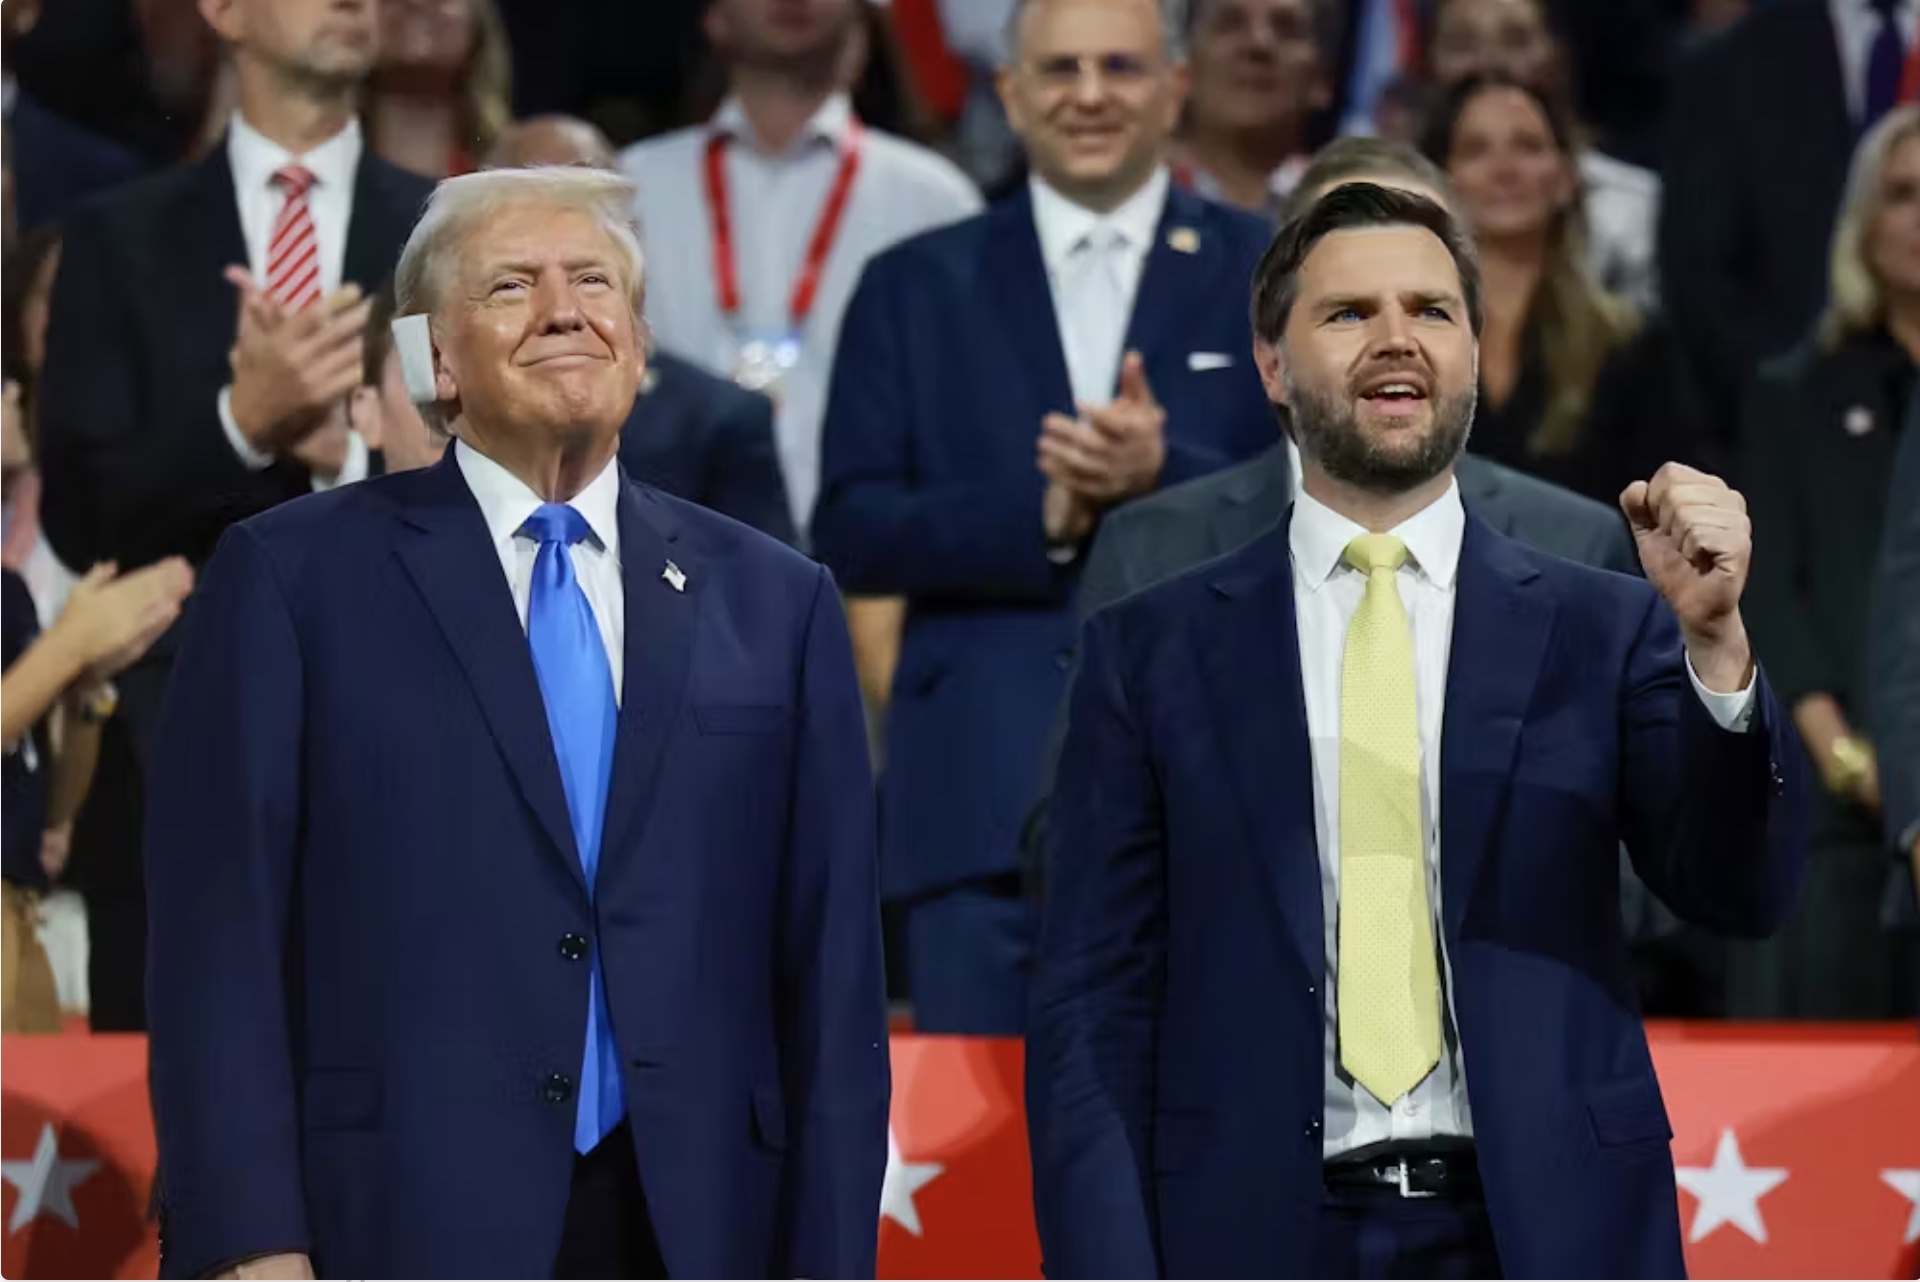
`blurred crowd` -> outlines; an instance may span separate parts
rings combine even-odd
[[[1620,901],[1648,1014],[1712,1018],[1904,1019],[1920,1010],[1920,430],[1910,427],[1920,326],[1920,0],[460,0],[6,0],[4,30],[5,958],[7,1031],[143,1029],[146,914],[140,839],[148,751],[195,576],[228,526],[303,494],[437,461],[446,444],[409,397],[392,337],[391,269],[433,180],[483,167],[573,163],[619,169],[634,186],[654,355],[620,450],[629,473],[793,543],[831,566],[845,594],[879,774],[890,985],[926,1031],[1016,1033],[1036,895],[1032,848],[1057,710],[1072,672],[1078,585],[1105,520],[1149,493],[1286,451],[1250,357],[1248,280],[1276,224],[1335,177],[1411,182],[1446,199],[1476,236],[1486,294],[1473,456],[1613,509],[1621,489],[1673,459],[1725,474],[1749,501],[1757,553],[1746,608],[1757,651],[1823,782],[1812,874],[1795,921],[1765,944],[1716,939],[1672,919],[1621,864]]]

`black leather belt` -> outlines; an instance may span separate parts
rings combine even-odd
[[[1481,1187],[1476,1162],[1471,1150],[1437,1153],[1377,1153],[1358,1158],[1337,1159],[1323,1167],[1327,1188],[1389,1188],[1404,1198],[1479,1196]]]

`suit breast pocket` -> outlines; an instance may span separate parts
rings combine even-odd
[[[695,705],[693,711],[696,724],[702,735],[772,735],[785,732],[790,720],[790,710],[782,705],[710,703]]]

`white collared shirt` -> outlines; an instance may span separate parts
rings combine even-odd
[[[1074,394],[1077,401],[1103,405],[1112,400],[1127,329],[1146,262],[1156,236],[1170,186],[1170,172],[1161,165],[1142,187],[1113,210],[1102,214],[1071,201],[1034,175],[1029,178],[1035,227],[1045,265],[1062,352],[1072,354],[1077,333],[1107,325],[1121,334],[1111,353],[1100,352],[1098,365],[1074,378]],[[1104,232],[1118,233],[1124,245],[1116,263],[1123,305],[1119,317],[1091,317],[1078,314],[1073,290],[1066,288],[1075,251],[1089,238]]]
[[[1838,43],[1838,50],[1850,115],[1855,122],[1861,121],[1865,108],[1867,87],[1866,83],[1872,47],[1881,29],[1881,17],[1871,0],[1827,0]],[[1895,15],[1907,48],[1911,49],[1920,21],[1920,0],[1901,0]]]
[[[610,459],[602,471],[567,503],[586,519],[593,536],[570,547],[576,577],[592,610],[607,656],[617,703],[622,697],[624,669],[624,592],[619,555],[618,503],[620,484],[617,462]],[[545,501],[533,489],[503,466],[460,439],[454,442],[455,462],[480,507],[511,590],[521,626],[526,629],[533,571],[539,544],[518,531]]]
[[[356,177],[364,145],[357,117],[327,142],[297,157],[256,131],[236,110],[228,131],[227,152],[250,274],[264,287],[273,227],[288,195],[271,181],[275,172],[295,163],[309,170],[316,180],[306,196],[318,243],[320,293],[323,299],[341,287]],[[220,391],[217,406],[222,427],[237,456],[252,470],[262,470],[274,461],[274,455],[256,450],[242,433],[230,410],[231,386]],[[348,457],[340,476],[330,482],[314,477],[314,488],[319,491],[366,477],[369,451],[359,433],[350,431]]]
[[[1365,592],[1366,576],[1343,562],[1345,546],[1366,529],[1296,488],[1289,533],[1307,725],[1313,768],[1315,829],[1320,857],[1326,975],[1324,1153],[1328,1158],[1377,1143],[1473,1134],[1462,1050],[1454,1021],[1451,971],[1443,928],[1440,850],[1440,750],[1458,571],[1466,518],[1456,482],[1440,498],[1390,532],[1405,543],[1409,556],[1395,576],[1412,634],[1422,782],[1422,826],[1433,925],[1444,995],[1442,1055],[1433,1073],[1390,1108],[1359,1085],[1339,1066],[1337,1049],[1341,672],[1349,624]],[[1741,693],[1726,695],[1705,690],[1687,662],[1689,678],[1717,723],[1730,730],[1749,726],[1755,697],[1752,683]]]
[[[710,123],[639,142],[621,153],[619,167],[637,188],[636,207],[647,257],[647,318],[659,345],[725,378],[733,375],[744,339],[787,336],[794,285],[839,169],[854,117],[846,94],[827,99],[784,153],[772,155],[759,148],[739,102],[729,96]],[[819,486],[820,438],[833,357],[845,308],[868,260],[908,236],[978,213],[983,203],[975,187],[956,166],[928,149],[870,128],[861,129],[859,169],[809,315],[799,334],[799,361],[781,379],[775,425],[783,478],[796,523],[805,530]],[[742,314],[731,322],[720,308],[715,270],[715,240],[705,181],[706,146],[716,133],[728,138],[724,166]]]

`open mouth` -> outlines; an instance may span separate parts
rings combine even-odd
[[[1377,380],[1362,390],[1361,398],[1381,414],[1394,417],[1414,415],[1423,407],[1429,398],[1425,381],[1416,378],[1395,376],[1391,378]]]

